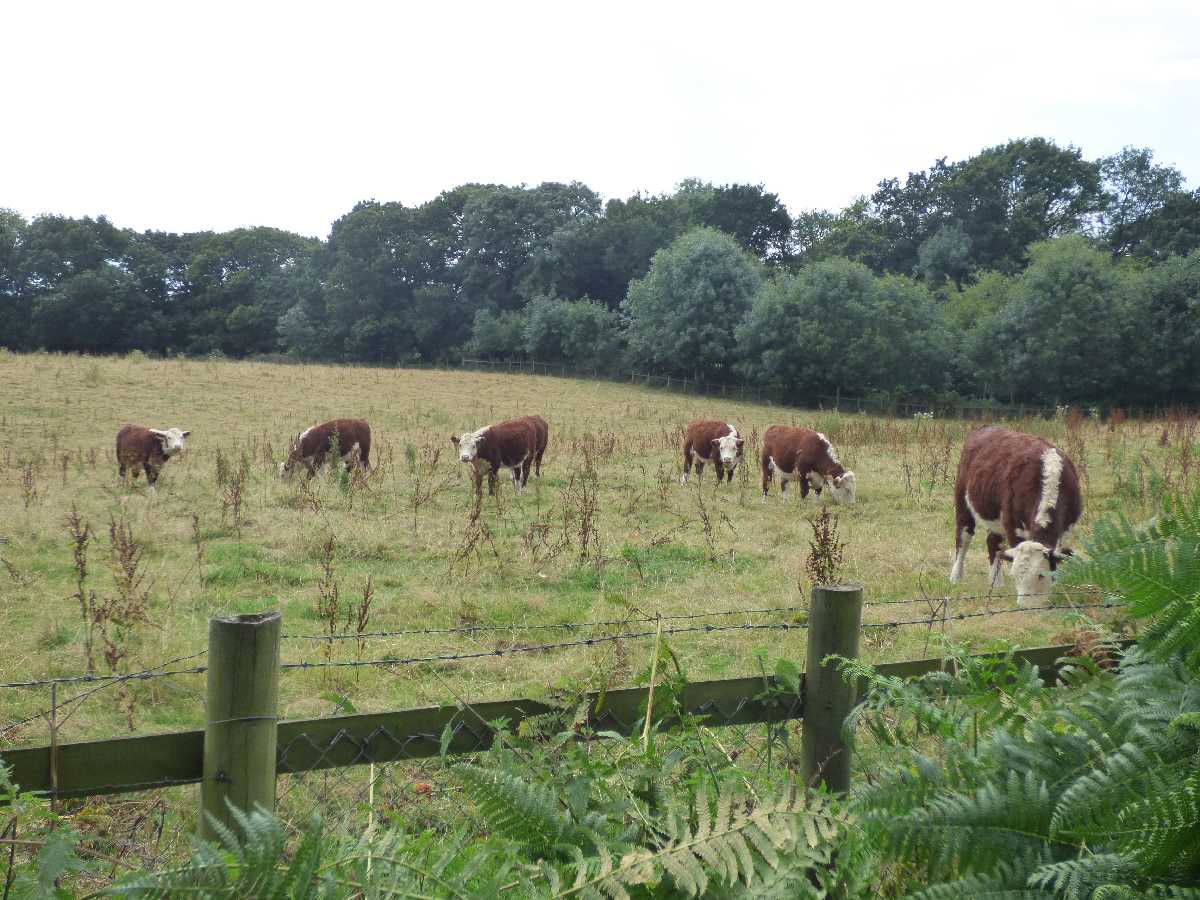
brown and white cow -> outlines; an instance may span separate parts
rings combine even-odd
[[[731,483],[734,471],[743,458],[744,442],[733,425],[711,420],[695,420],[688,426],[683,443],[683,472],[680,484],[687,484],[694,461],[698,480],[702,478],[705,462],[713,462],[718,485],[726,475]]]
[[[149,485],[153,490],[162,468],[169,459],[184,449],[184,441],[191,433],[177,428],[163,429],[154,429],[126,423],[119,431],[116,437],[116,448],[119,476],[123,481],[128,474],[135,481],[140,471],[144,471]]]
[[[537,415],[521,417],[513,421],[529,423],[535,429],[536,439],[536,445],[533,460],[534,472],[540,479],[540,470],[542,459],[548,443],[548,424],[545,419]]]
[[[476,495],[481,494],[483,473],[488,474],[489,494],[495,495],[498,473],[501,468],[511,469],[514,488],[518,491],[522,490],[527,482],[532,462],[537,458],[540,442],[538,429],[530,417],[523,417],[489,426],[457,436],[452,435],[450,440],[458,449],[460,462],[470,464],[473,470]]]
[[[292,441],[287,458],[280,466],[279,473],[280,478],[288,478],[298,466],[304,466],[310,478],[326,462],[335,437],[339,455],[347,468],[357,464],[366,469],[370,468],[371,429],[368,423],[361,419],[338,418],[310,427],[296,436]]]
[[[776,425],[766,430],[760,455],[763,501],[767,499],[772,474],[779,474],[782,494],[786,497],[788,480],[799,480],[802,499],[807,496],[810,484],[818,496],[826,486],[835,501],[850,505],[856,501],[856,475],[842,466],[834,449],[824,434],[810,429]]]
[[[1051,443],[1039,437],[991,426],[973,430],[964,441],[955,483],[955,551],[949,580],[961,581],[966,553],[978,522],[986,528],[992,586],[1000,583],[1002,561],[1011,562],[1020,605],[1028,596],[1048,592],[1050,574],[1070,551],[1061,548],[1082,513],[1082,499],[1077,471],[1069,457]],[[1006,539],[1011,550],[1001,552]]]

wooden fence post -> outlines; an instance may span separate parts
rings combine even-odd
[[[827,655],[834,654],[849,658],[857,658],[863,599],[862,584],[813,587],[810,605],[804,699],[804,722],[802,742],[803,776],[807,785],[824,784],[832,793],[846,793],[850,786],[851,751],[842,738],[842,724],[852,709],[856,696],[856,684],[843,678],[832,665],[823,665],[822,661]]]
[[[227,803],[243,811],[252,811],[257,806],[274,810],[277,751],[277,708],[281,617],[278,611],[210,619],[207,682],[207,716],[204,737],[199,836],[206,841],[219,839],[209,816],[236,831]]]

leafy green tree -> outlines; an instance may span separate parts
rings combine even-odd
[[[921,243],[918,249],[918,270],[932,288],[936,288],[950,281],[960,290],[970,267],[970,240],[959,222],[944,225]]]
[[[655,254],[647,276],[631,283],[623,308],[628,324],[627,333],[631,354],[638,363],[681,374],[726,377],[730,372],[735,349],[734,329],[748,310],[762,280],[757,263],[733,238],[711,228],[699,228],[689,231]]]
[[[1103,184],[1104,207],[1100,217],[1100,226],[1105,239],[1115,256],[1129,255],[1140,249],[1145,253],[1152,250],[1144,245],[1148,237],[1148,227],[1154,215],[1162,210],[1171,196],[1180,193],[1184,186],[1184,175],[1172,166],[1155,165],[1153,151],[1148,148],[1125,147],[1117,153],[1098,160]]]
[[[516,358],[524,355],[526,343],[525,334],[526,317],[522,311],[507,310],[499,311],[485,308],[477,311],[474,317],[470,341],[468,347],[470,351],[487,357]]]
[[[94,353],[122,353],[135,349],[157,350],[166,326],[160,315],[155,313],[148,299],[129,276],[111,266],[85,271],[61,281],[55,288],[40,294],[34,301],[30,328],[32,345],[54,351]]]
[[[1082,151],[1073,147],[1062,148],[1041,137],[1013,141],[987,149],[962,163],[953,166],[945,181],[945,215],[960,222],[971,242],[973,264],[978,268],[1014,272],[1024,267],[1030,244],[1079,231],[1087,219],[1101,207],[1099,166],[1082,158]]]
[[[756,296],[749,314],[737,330],[739,369],[748,379],[782,386],[800,398],[806,394],[889,392],[927,392],[939,388],[947,373],[949,340],[932,297],[922,285],[900,276],[875,277],[865,265],[844,259],[829,259],[809,265],[793,276],[778,277],[767,283]]]
[[[763,185],[735,184],[716,186],[695,180],[686,180],[679,187],[674,198],[688,226],[707,226],[721,231],[735,238],[743,247],[763,261],[787,261],[792,255],[792,220],[786,208],[775,194],[766,191]]]
[[[1132,275],[1129,290],[1137,305],[1132,310],[1137,326],[1133,344],[1126,348],[1124,357],[1127,362],[1126,376],[1139,390],[1138,402],[1148,405],[1161,403],[1194,404],[1200,401],[1200,249],[1185,257],[1171,257],[1159,264]]]
[[[22,259],[24,251],[28,224],[23,217],[14,211],[0,208],[0,335],[0,345],[13,350],[27,349],[30,308],[25,269]]]
[[[604,369],[617,368],[621,351],[620,319],[618,315],[603,305],[590,300],[566,301],[543,297],[532,300],[525,308],[524,347],[526,353],[537,360],[563,360],[577,366]]]
[[[1108,255],[1094,248],[1082,235],[1074,235],[1038,244],[1030,248],[1031,264],[1015,285],[1011,300],[994,318],[987,332],[998,350],[997,371],[990,373],[995,385],[1005,385],[1018,397],[1049,402],[1129,402],[1136,387],[1127,377],[1131,359],[1135,357],[1137,318],[1129,302],[1128,284]]]

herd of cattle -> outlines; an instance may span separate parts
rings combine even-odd
[[[1070,550],[1064,547],[1082,511],[1082,499],[1076,466],[1059,448],[1039,437],[988,425],[971,432],[964,442],[955,482],[955,544],[950,581],[962,579],[965,556],[977,525],[985,527],[992,585],[1000,583],[1003,562],[1010,562],[1019,602],[1046,591],[1051,573]],[[835,502],[853,504],[856,498],[856,474],[844,468],[826,435],[806,428],[773,426],[764,433],[760,455],[763,500],[767,500],[771,479],[777,474],[785,497],[789,481],[798,481],[801,497],[827,490]],[[526,416],[451,437],[462,463],[471,465],[477,494],[481,494],[484,474],[494,495],[500,469],[510,470],[515,490],[524,489],[532,467],[539,478],[549,432],[548,423],[540,416]],[[285,478],[302,466],[311,477],[334,449],[346,465],[370,468],[371,433],[369,423],[360,419],[335,419],[309,428],[296,436],[278,473]],[[732,424],[702,420],[689,424],[684,438],[682,483],[687,484],[694,466],[698,480],[707,462],[712,464],[719,482],[731,479],[743,456],[745,442]],[[116,436],[119,476],[135,479],[143,470],[152,489],[165,462],[182,450],[189,431],[125,425]]]

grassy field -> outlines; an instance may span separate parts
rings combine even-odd
[[[969,555],[967,580],[953,592],[946,578],[952,542],[951,483],[966,423],[925,419],[896,420],[730,403],[613,384],[530,376],[126,358],[0,355],[0,682],[84,672],[86,637],[69,518],[90,529],[82,594],[109,616],[94,652],[97,672],[134,671],[203,649],[210,615],[278,609],[291,636],[355,629],[365,587],[371,586],[367,631],[504,623],[510,631],[338,642],[330,653],[337,660],[492,650],[571,638],[573,632],[521,630],[527,624],[803,605],[814,499],[760,500],[756,445],[765,428],[777,422],[815,427],[827,433],[858,482],[858,505],[834,509],[845,548],[845,576],[865,583],[868,601],[952,595],[954,613],[1015,605],[1009,582],[989,598],[982,540]],[[637,639],[588,647],[382,669],[332,669],[285,673],[280,687],[285,717],[327,715],[341,702],[360,711],[544,693],[551,687],[636,682],[648,662],[649,642]],[[1083,538],[1097,513],[1118,504],[1135,516],[1150,508],[1159,480],[1189,478],[1196,421],[1103,423],[1067,417],[1014,426],[1048,435],[1087,467]],[[453,454],[448,435],[527,412],[541,413],[552,427],[542,478],[518,497],[508,483],[474,515],[470,475]],[[69,718],[61,740],[200,725],[203,676],[178,676],[101,691]],[[291,437],[306,426],[336,416],[362,416],[373,425],[375,470],[366,478],[321,474],[311,483],[279,481],[275,472]],[[805,636],[800,630],[679,635],[670,643],[692,679],[757,672],[757,652],[803,660]],[[747,464],[732,485],[679,485],[681,427],[699,415],[733,422],[747,438]],[[128,421],[192,430],[187,451],[166,466],[156,493],[118,483],[113,445],[116,430]],[[1044,644],[1079,622],[1066,611],[979,617],[946,626],[955,637]],[[913,658],[929,652],[929,628],[871,630],[863,650],[873,660]],[[0,690],[0,728],[47,706],[49,690]],[[869,622],[919,618],[930,613],[923,604],[868,607]],[[328,644],[288,638],[283,660],[324,660]],[[46,726],[37,723],[7,732],[0,746],[42,743]],[[763,622],[791,616],[744,614],[716,623]]]

